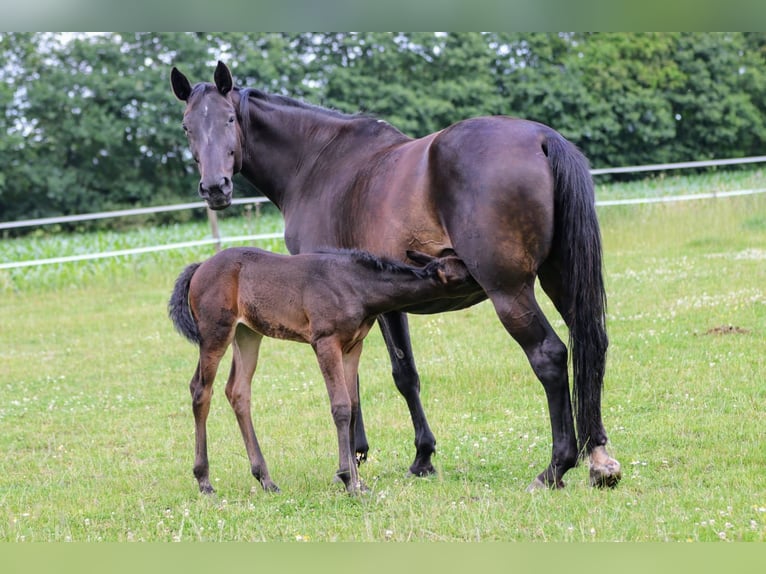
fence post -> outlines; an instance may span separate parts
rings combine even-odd
[[[218,224],[217,213],[209,207],[206,207],[208,218],[210,224],[212,237],[216,240],[215,244],[215,249],[217,252],[221,250],[221,245],[219,228]]]

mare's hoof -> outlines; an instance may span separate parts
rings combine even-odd
[[[590,485],[594,487],[603,488],[613,488],[617,486],[622,477],[620,466],[615,460],[616,465],[611,465],[603,467],[590,466]]]
[[[590,485],[594,487],[605,488],[615,488],[622,478],[620,462],[610,457],[603,446],[599,446],[592,451],[589,458],[589,465]]]
[[[211,485],[207,484],[208,485],[200,485],[199,488],[200,492],[205,495],[214,495],[216,491],[215,490]]]

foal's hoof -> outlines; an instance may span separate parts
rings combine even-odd
[[[214,495],[216,491],[215,490],[210,484],[205,484],[207,485],[200,485],[199,487],[200,493],[204,494],[205,495]]]
[[[333,481],[335,483],[340,483],[344,485],[347,492],[351,495],[355,495],[369,492],[369,490],[365,484],[359,479],[354,479],[349,475],[352,473],[342,472],[338,471],[335,475]]]
[[[605,488],[615,488],[622,478],[620,462],[610,457],[603,446],[599,446],[592,451],[589,458],[589,465],[590,485],[594,487]]]
[[[359,495],[363,495],[370,492],[369,488],[361,481],[359,481],[354,485],[347,485],[347,491],[349,495],[355,496]]]
[[[279,493],[281,492],[280,488],[273,482],[269,481],[268,482],[264,482],[261,484],[264,491],[268,492]]]

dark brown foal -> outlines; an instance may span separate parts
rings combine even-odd
[[[206,434],[206,425],[213,385],[219,363],[229,345],[233,345],[233,362],[226,388],[226,395],[235,413],[244,441],[253,474],[267,492],[280,490],[271,478],[254,431],[251,414],[251,381],[256,368],[260,343],[264,336],[312,344],[328,390],[332,416],[337,430],[339,457],[338,476],[351,494],[365,489],[359,477],[354,448],[355,415],[358,405],[357,372],[363,341],[379,314],[432,300],[463,296],[477,288],[463,261],[452,255],[439,258],[408,251],[409,260],[425,266],[417,267],[382,259],[360,251],[338,251],[285,256],[253,248],[229,248],[202,263],[190,264],[177,279],[169,304],[169,314],[178,331],[200,347],[199,363],[190,384],[196,435],[194,474],[203,493],[215,492],[209,480]]]

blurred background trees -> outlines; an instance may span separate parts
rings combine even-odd
[[[415,138],[465,118],[485,114],[506,114],[543,122],[562,132],[587,154],[594,168],[763,154],[766,146],[766,34],[753,33],[366,33],[160,33],[102,34],[0,33],[0,221],[196,200],[196,175],[180,126],[183,107],[169,91],[170,66],[176,65],[193,81],[210,81],[216,59],[229,63],[238,85],[260,88],[351,113],[361,111],[381,117]]]

